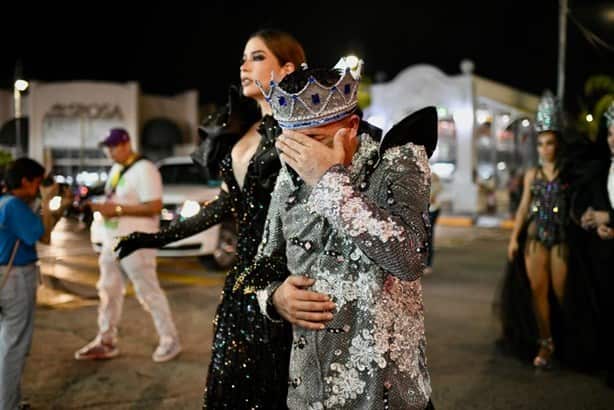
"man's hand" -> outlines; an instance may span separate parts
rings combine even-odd
[[[304,289],[310,287],[316,281],[305,276],[293,275],[287,278],[277,289],[273,294],[273,304],[280,315],[286,320],[294,324],[307,329],[316,330],[321,330],[325,328],[325,323],[331,320],[334,316],[331,312],[336,306],[327,295],[311,291]]]
[[[40,186],[41,200],[44,202],[48,202],[54,197],[58,195],[59,191],[59,184],[56,182],[44,187],[43,185]]]
[[[349,132],[347,128],[341,128],[335,134],[333,140],[333,145],[332,149],[316,139],[307,136],[299,132],[288,130],[284,130],[283,134],[277,139],[276,146],[280,152],[280,159],[293,168],[304,181],[310,186],[314,186],[330,167],[337,164],[343,164],[346,156],[344,142]]]
[[[587,229],[594,228],[598,227],[600,225],[609,224],[609,216],[608,212],[604,211],[596,211],[589,207],[584,213],[581,218],[581,223],[583,228]]]
[[[117,213],[116,208],[117,204],[111,201],[106,201],[108,202],[100,203],[90,202],[86,203],[91,207],[92,213],[97,211],[106,219],[116,217]]]
[[[51,232],[58,221],[59,221],[67,207],[73,203],[74,195],[70,189],[65,189],[61,197],[59,195],[59,184],[55,183],[45,187],[41,186],[40,189],[42,202],[41,203],[41,215],[44,228],[44,232],[39,241],[45,244],[50,244],[51,236]]]
[[[70,188],[65,188],[65,189],[61,198],[61,200],[60,209],[64,210],[65,209],[72,205],[75,199],[75,195],[74,194]]]
[[[507,256],[508,254],[508,260],[511,261],[513,260],[515,256],[518,251],[519,245],[517,240],[515,239],[511,239],[508,245]]]
[[[54,206],[50,209],[54,212],[59,213],[63,213],[64,210],[73,204],[74,199],[74,195],[72,191],[67,186],[63,191],[60,197],[60,186],[58,183],[54,183],[48,186],[40,186],[41,198],[44,207]],[[55,199],[56,197],[59,198],[59,204]]]
[[[600,224],[597,229],[597,233],[600,238],[605,240],[609,240],[614,239],[614,228],[609,227],[604,224]]]

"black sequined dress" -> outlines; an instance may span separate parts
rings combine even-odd
[[[260,313],[255,294],[233,288],[241,272],[252,263],[263,235],[264,225],[272,192],[280,166],[274,145],[274,138],[280,131],[272,117],[265,117],[260,128],[262,140],[248,167],[243,188],[240,188],[234,176],[231,157],[227,155],[221,163],[221,175],[229,190],[226,200],[225,212],[231,212],[238,224],[237,262],[226,276],[222,299],[214,320],[215,329],[203,408],[212,409],[286,409],[289,354],[291,345],[291,329],[288,324],[268,322]]]
[[[219,196],[202,207],[197,215],[170,226],[155,234],[138,233],[138,239],[132,235],[127,238],[138,242],[138,247],[159,248],[167,244],[193,235],[232,217],[237,223],[237,261],[227,274],[221,299],[214,321],[214,334],[203,407],[207,409],[287,409],[286,402],[288,382],[288,368],[292,334],[290,325],[284,322],[273,323],[260,314],[258,302],[254,293],[236,286],[238,276],[252,263],[262,238],[271,195],[281,165],[274,146],[275,139],[282,131],[271,116],[264,116],[258,129],[261,139],[256,151],[249,163],[242,189],[237,183],[232,167],[231,148],[246,130],[243,126],[232,132],[227,131],[237,123],[224,116],[219,119],[220,127],[209,127],[199,148],[193,155],[194,162],[209,170],[209,175],[219,175],[229,190],[221,192]],[[269,269],[262,269],[262,280],[268,281]],[[222,140],[222,145],[215,139]]]

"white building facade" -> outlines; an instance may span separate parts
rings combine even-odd
[[[441,199],[446,211],[459,214],[475,215],[487,213],[504,213],[507,206],[506,189],[510,179],[518,169],[533,161],[534,139],[531,134],[532,122],[539,101],[538,97],[480,77],[473,74],[473,64],[466,60],[461,65],[462,74],[449,76],[430,65],[418,65],[409,67],[401,72],[390,82],[371,85],[371,105],[364,110],[366,119],[386,130],[408,114],[428,105],[437,106],[439,121],[439,135],[438,146],[431,160],[432,170],[440,176],[444,187]]]
[[[105,177],[104,171],[111,163],[98,145],[112,127],[123,127],[129,132],[135,149],[155,159],[176,154],[184,154],[192,150],[197,140],[198,114],[198,92],[193,90],[171,97],[142,95],[137,82],[117,83],[85,81],[47,83],[32,82],[27,93],[22,100],[22,111],[27,120],[27,134],[22,130],[18,130],[27,135],[27,155],[45,164],[47,168],[55,173],[75,178],[87,179],[79,182],[89,185],[101,181],[94,181]],[[13,92],[0,91],[0,126],[12,120],[14,113]]]

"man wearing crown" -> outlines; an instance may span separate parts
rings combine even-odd
[[[294,324],[287,405],[291,409],[432,409],[430,380],[427,368],[422,293],[420,278],[425,266],[427,243],[430,168],[427,161],[436,144],[437,117],[434,107],[425,108],[401,121],[382,138],[380,130],[360,120],[356,110],[361,61],[356,68],[308,69],[290,74],[278,84],[273,81],[266,97],[273,108],[273,115],[284,131],[276,144],[283,164],[272,198],[263,238],[255,262],[237,281],[234,291],[256,292],[262,312],[272,320],[287,320]],[[293,276],[285,277],[281,265],[286,266]],[[270,271],[267,281],[254,282]]]

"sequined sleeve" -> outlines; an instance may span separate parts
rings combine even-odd
[[[425,213],[428,205],[430,171],[426,155],[416,155],[416,146],[398,148],[392,154],[395,158],[389,161],[384,160],[371,179],[371,183],[385,184],[374,188],[377,192],[377,201],[373,201],[360,192],[351,184],[349,174],[345,167],[338,165],[331,168],[320,180],[314,188],[309,199],[309,205],[313,212],[321,214],[336,228],[351,237],[363,252],[383,269],[402,280],[414,280],[420,277],[424,268],[428,227]],[[384,177],[377,178],[376,174]]]
[[[157,233],[151,235],[151,240],[154,245],[148,247],[161,247],[165,245],[191,236],[201,232],[221,222],[225,217],[231,213],[231,200],[230,196],[227,192],[222,190],[216,199],[212,200],[201,206],[199,213],[189,218],[176,222],[168,227],[163,229]],[[141,240],[145,241],[146,237]]]

